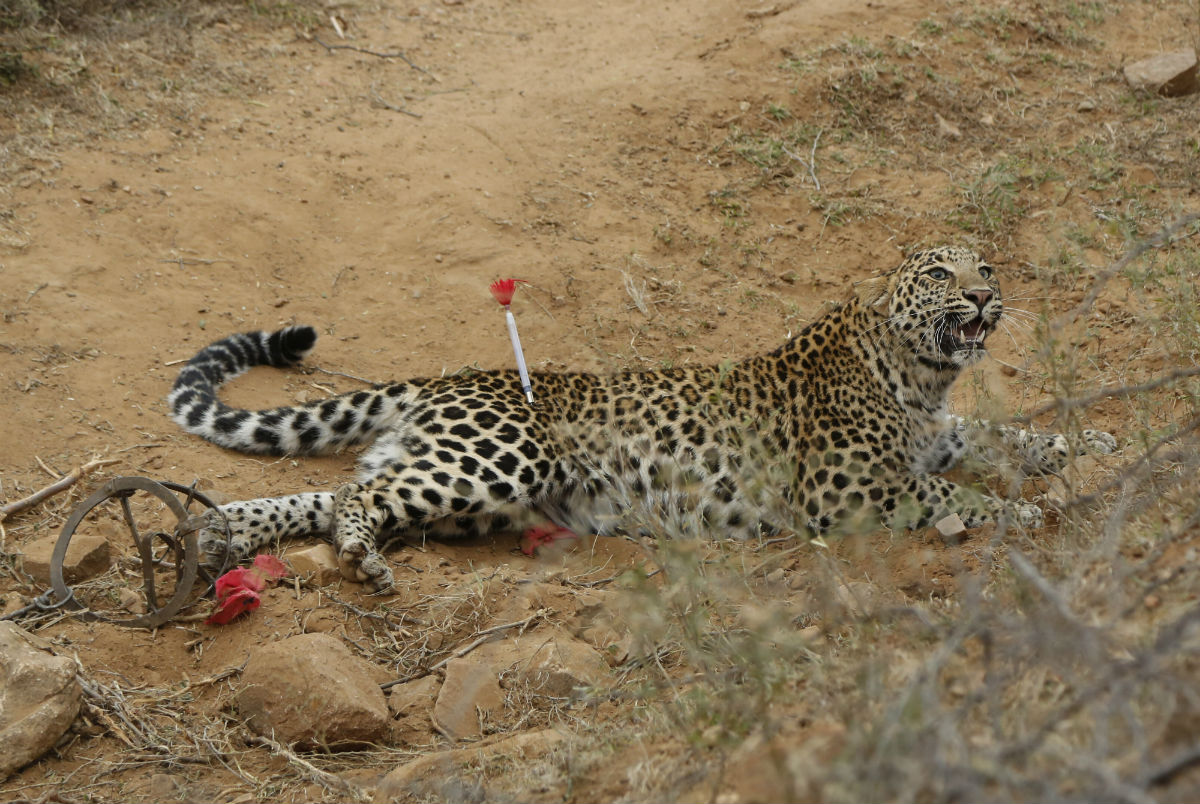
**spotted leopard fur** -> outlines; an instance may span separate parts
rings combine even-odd
[[[316,331],[305,326],[230,336],[203,349],[183,368],[168,398],[173,417],[185,429],[229,449],[260,454],[312,455],[373,441],[361,458],[358,479],[332,493],[310,493],[222,505],[233,538],[227,540],[215,514],[202,536],[202,550],[210,563],[219,563],[229,549],[237,560],[275,539],[315,533],[331,536],[345,577],[386,590],[393,575],[377,548],[383,535],[395,532],[467,533],[508,528],[530,514],[580,532],[607,533],[630,528],[638,507],[671,508],[702,529],[742,537],[786,527],[821,532],[838,527],[922,527],[956,512],[968,527],[994,521],[1006,511],[1024,528],[1041,524],[1041,510],[1033,504],[1004,502],[938,476],[971,448],[971,427],[947,414],[948,390],[964,368],[978,361],[1003,312],[996,270],[969,250],[941,248],[913,254],[896,269],[857,285],[851,294],[780,348],[734,364],[611,374],[534,373],[535,404],[527,404],[516,372],[500,371],[401,381],[298,405],[257,411],[229,408],[216,395],[220,385],[253,365],[294,366],[314,347]],[[1006,427],[999,434],[1019,449],[1032,469],[1059,471],[1072,449],[1110,452],[1116,445],[1110,435],[1089,430],[1079,444]]]

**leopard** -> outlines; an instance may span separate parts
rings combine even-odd
[[[1113,453],[1117,440],[1106,431],[1086,430],[1074,437],[970,421],[950,414],[950,389],[967,368],[982,360],[1005,312],[997,269],[970,248],[944,246],[914,252],[892,268],[852,285],[843,297],[772,351],[736,361],[605,373],[533,371],[529,396],[516,370],[487,370],[390,382],[289,406],[252,410],[230,407],[217,396],[221,385],[253,367],[298,368],[317,342],[316,328],[304,325],[235,334],[203,348],[183,366],[167,398],[172,417],[183,429],[222,447],[242,453],[291,456],[327,454],[363,444],[356,478],[333,490],[231,502],[205,513],[200,552],[209,567],[241,560],[277,540],[315,535],[332,541],[342,576],[380,594],[393,589],[394,575],[381,551],[391,538],[467,536],[509,530],[537,520],[571,532],[612,536],[653,522],[635,511],[667,509],[697,532],[744,540],[785,531],[816,537],[850,528],[922,529],[955,513],[967,529],[993,522],[1030,531],[1044,524],[1041,506],[950,480],[943,475],[981,444],[984,430],[1017,452],[1026,472],[1059,473],[1075,453]]]

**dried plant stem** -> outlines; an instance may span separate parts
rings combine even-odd
[[[1100,401],[1111,398],[1136,396],[1172,384],[1176,381],[1200,375],[1200,367],[1193,366],[1174,370],[1147,382],[1135,385],[1120,385],[1106,386],[1091,394],[1081,397],[1054,399],[1036,408],[1030,413],[1008,419],[1006,423],[1019,424],[1029,424],[1042,414],[1052,411],[1066,411],[1086,408]]]
[[[29,496],[4,505],[0,505],[0,551],[5,551],[6,536],[3,523],[10,517],[36,505],[60,492],[65,491],[72,486],[92,470],[107,466],[111,463],[119,463],[118,458],[98,458],[73,469],[41,490],[33,493]]]
[[[357,801],[368,801],[367,797],[362,790],[334,774],[329,773],[320,769],[301,757],[289,748],[268,737],[262,736],[252,736],[247,739],[247,743],[260,745],[268,748],[273,752],[285,758],[291,764],[297,767],[308,776],[331,792],[348,793]]]
[[[487,641],[491,635],[515,627],[520,627],[522,630],[536,620],[548,616],[550,612],[544,609],[539,610],[523,620],[506,623],[490,627],[477,632],[476,637],[473,641],[452,651],[448,656],[427,669],[401,679],[381,684],[381,689],[386,690],[394,686],[426,676],[436,671],[453,659],[463,657]]]
[[[70,487],[85,475],[98,468],[119,462],[119,459],[112,458],[94,460],[75,468],[53,483],[34,493],[22,499],[0,506],[0,523],[11,516],[34,506],[46,499]]]

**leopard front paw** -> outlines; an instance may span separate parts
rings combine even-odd
[[[383,556],[377,552],[373,552],[365,556],[358,567],[358,580],[368,586],[372,592],[382,593],[392,591],[394,583],[394,575]]]
[[[250,545],[244,536],[240,538],[236,532],[229,529],[223,516],[217,511],[209,510],[202,516],[207,523],[198,532],[197,537],[200,565],[209,570],[219,571],[227,567],[235,566],[247,557],[251,551]]]
[[[1086,429],[1081,432],[1081,450],[1092,454],[1107,455],[1117,452],[1118,444],[1116,438],[1108,432],[1090,429]]]
[[[1042,527],[1044,520],[1044,515],[1042,509],[1038,506],[1034,504],[1019,501],[1014,504],[1016,522],[1024,529],[1034,529]]]
[[[392,571],[383,557],[360,540],[351,540],[341,546],[338,552],[338,562],[342,576],[349,581],[366,584],[374,593],[392,589],[394,579]]]

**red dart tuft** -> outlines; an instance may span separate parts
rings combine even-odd
[[[243,613],[258,608],[261,603],[259,593],[266,585],[288,575],[288,569],[278,557],[264,554],[256,557],[252,567],[238,567],[225,573],[217,579],[214,587],[219,607],[210,617],[205,620],[206,624],[225,625]]]
[[[205,620],[206,624],[226,625],[242,613],[258,608],[261,602],[259,595],[250,588],[241,588],[231,594],[222,601],[217,611]]]
[[[218,601],[223,601],[232,594],[244,589],[257,592],[263,589],[265,584],[260,575],[245,567],[238,567],[224,574],[217,579],[215,586],[215,591]]]
[[[289,574],[286,566],[282,560],[275,556],[267,554],[260,554],[253,560],[253,569],[259,574],[269,579],[279,579],[285,577]]]
[[[499,304],[506,307],[510,305],[511,301],[516,289],[516,285],[525,281],[511,278],[498,280],[492,283],[489,288],[491,293]]]
[[[528,556],[534,556],[539,548],[566,539],[579,539],[579,535],[568,529],[549,523],[545,525],[530,527],[523,532],[521,542],[521,551]]]

